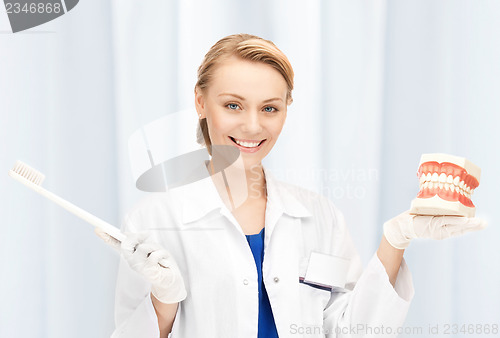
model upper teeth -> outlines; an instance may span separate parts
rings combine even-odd
[[[259,142],[250,142],[240,141],[236,139],[233,140],[238,144],[244,147],[253,148],[251,147],[256,147],[260,144],[260,140]]]
[[[451,190],[451,192],[457,192],[470,198],[474,190],[469,186],[458,176],[453,177],[452,175],[445,176],[447,175],[443,173],[439,174],[435,173],[428,173],[420,175],[420,189],[433,189],[438,188],[442,189]]]

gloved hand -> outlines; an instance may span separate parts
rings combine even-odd
[[[152,284],[152,293],[160,302],[169,304],[179,302],[185,299],[187,294],[182,276],[178,267],[173,257],[160,245],[152,240],[147,233],[143,232],[135,233],[126,233],[126,239],[121,243],[113,237],[96,227],[94,232],[108,244],[120,252],[133,270],[139,273]]]
[[[412,239],[417,238],[423,238],[440,240],[451,237],[461,235],[468,232],[480,230],[487,226],[486,221],[478,218],[470,218],[458,216],[421,216],[411,215],[407,211],[384,223],[384,234],[388,242],[394,247],[398,249],[404,249],[408,247]]]

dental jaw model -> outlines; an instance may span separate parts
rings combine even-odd
[[[474,217],[475,213],[475,207],[471,200],[471,196],[474,190],[479,184],[481,169],[466,159],[460,157],[444,154],[422,154],[417,175],[420,182],[420,190],[416,197],[411,204],[410,214],[423,215],[449,215],[470,217]]]

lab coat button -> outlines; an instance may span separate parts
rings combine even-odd
[[[279,282],[279,278],[278,277],[274,277],[274,282],[277,283]]]
[[[244,285],[248,285],[248,280],[246,279],[244,279],[243,282]]]

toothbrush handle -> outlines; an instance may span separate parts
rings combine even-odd
[[[67,201],[55,194],[49,191],[38,185],[31,182],[23,177],[12,171],[9,171],[9,176],[10,176],[20,182],[47,198],[51,200],[68,211],[95,226],[99,228],[121,242],[127,237],[119,230],[119,229],[88,212]]]

